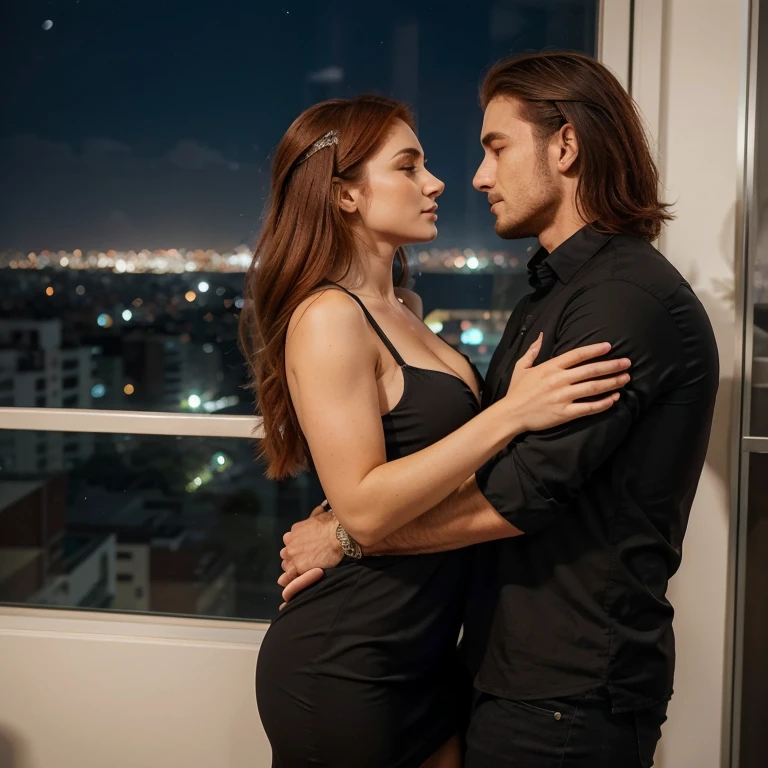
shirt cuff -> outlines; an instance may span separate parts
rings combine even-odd
[[[536,486],[534,481],[516,459],[514,452],[510,451],[504,455],[494,457],[476,472],[476,482],[480,491],[486,499],[502,517],[522,532],[529,535],[544,529],[562,508],[562,504],[553,499],[542,485]]]

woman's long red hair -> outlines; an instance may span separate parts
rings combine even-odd
[[[350,272],[358,247],[352,230],[339,205],[340,181],[365,184],[365,164],[379,149],[398,118],[413,128],[413,119],[407,107],[399,102],[376,96],[325,101],[308,109],[292,123],[277,148],[272,169],[270,204],[251,264],[245,276],[244,293],[245,302],[240,320],[240,345],[250,370],[249,388],[254,392],[258,413],[263,418],[264,436],[260,443],[259,455],[266,461],[268,477],[277,479],[296,474],[308,466],[309,453],[288,390],[285,362],[286,335],[290,319],[299,305],[327,280],[340,280]],[[298,162],[314,143],[330,131],[338,133],[338,143],[321,149],[303,162]],[[403,277],[408,270],[403,251],[398,251]]]

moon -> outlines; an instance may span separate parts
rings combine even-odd
[[[47,31],[51,29],[54,23],[50,20],[45,20],[42,25],[42,28]]]

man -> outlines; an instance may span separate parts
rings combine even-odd
[[[484,158],[473,185],[488,196],[499,236],[509,239],[537,236],[542,247],[529,264],[533,292],[516,306],[490,366],[482,400],[485,407],[505,394],[515,363],[541,331],[544,339],[540,361],[578,346],[608,339],[614,354],[632,360],[631,379],[613,409],[545,432],[520,436],[440,505],[364,554],[421,553],[476,545],[477,567],[462,640],[474,678],[475,696],[466,741],[465,768],[616,768],[650,766],[672,688],[674,663],[673,610],[666,598],[667,582],[680,566],[682,540],[706,452],[718,380],[717,350],[708,317],[687,283],[651,245],[671,216],[658,197],[658,176],[633,102],[608,70],[588,57],[573,53],[550,52],[520,56],[495,65],[482,85]],[[322,575],[314,566],[332,567],[341,557],[333,514],[316,511],[309,520],[296,524],[285,538],[283,585],[286,599]]]

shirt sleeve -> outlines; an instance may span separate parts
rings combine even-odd
[[[669,310],[654,296],[643,288],[625,281],[611,280],[583,290],[571,300],[560,319],[552,357],[581,346],[607,341],[612,343],[611,358],[628,357],[631,363],[629,384],[622,390],[620,400],[607,411],[579,419],[549,430],[520,436],[481,468],[476,475],[478,487],[489,502],[506,520],[528,535],[544,528],[565,511],[587,481],[614,452],[640,414],[659,394],[674,384],[683,364],[683,351],[679,331]]]

